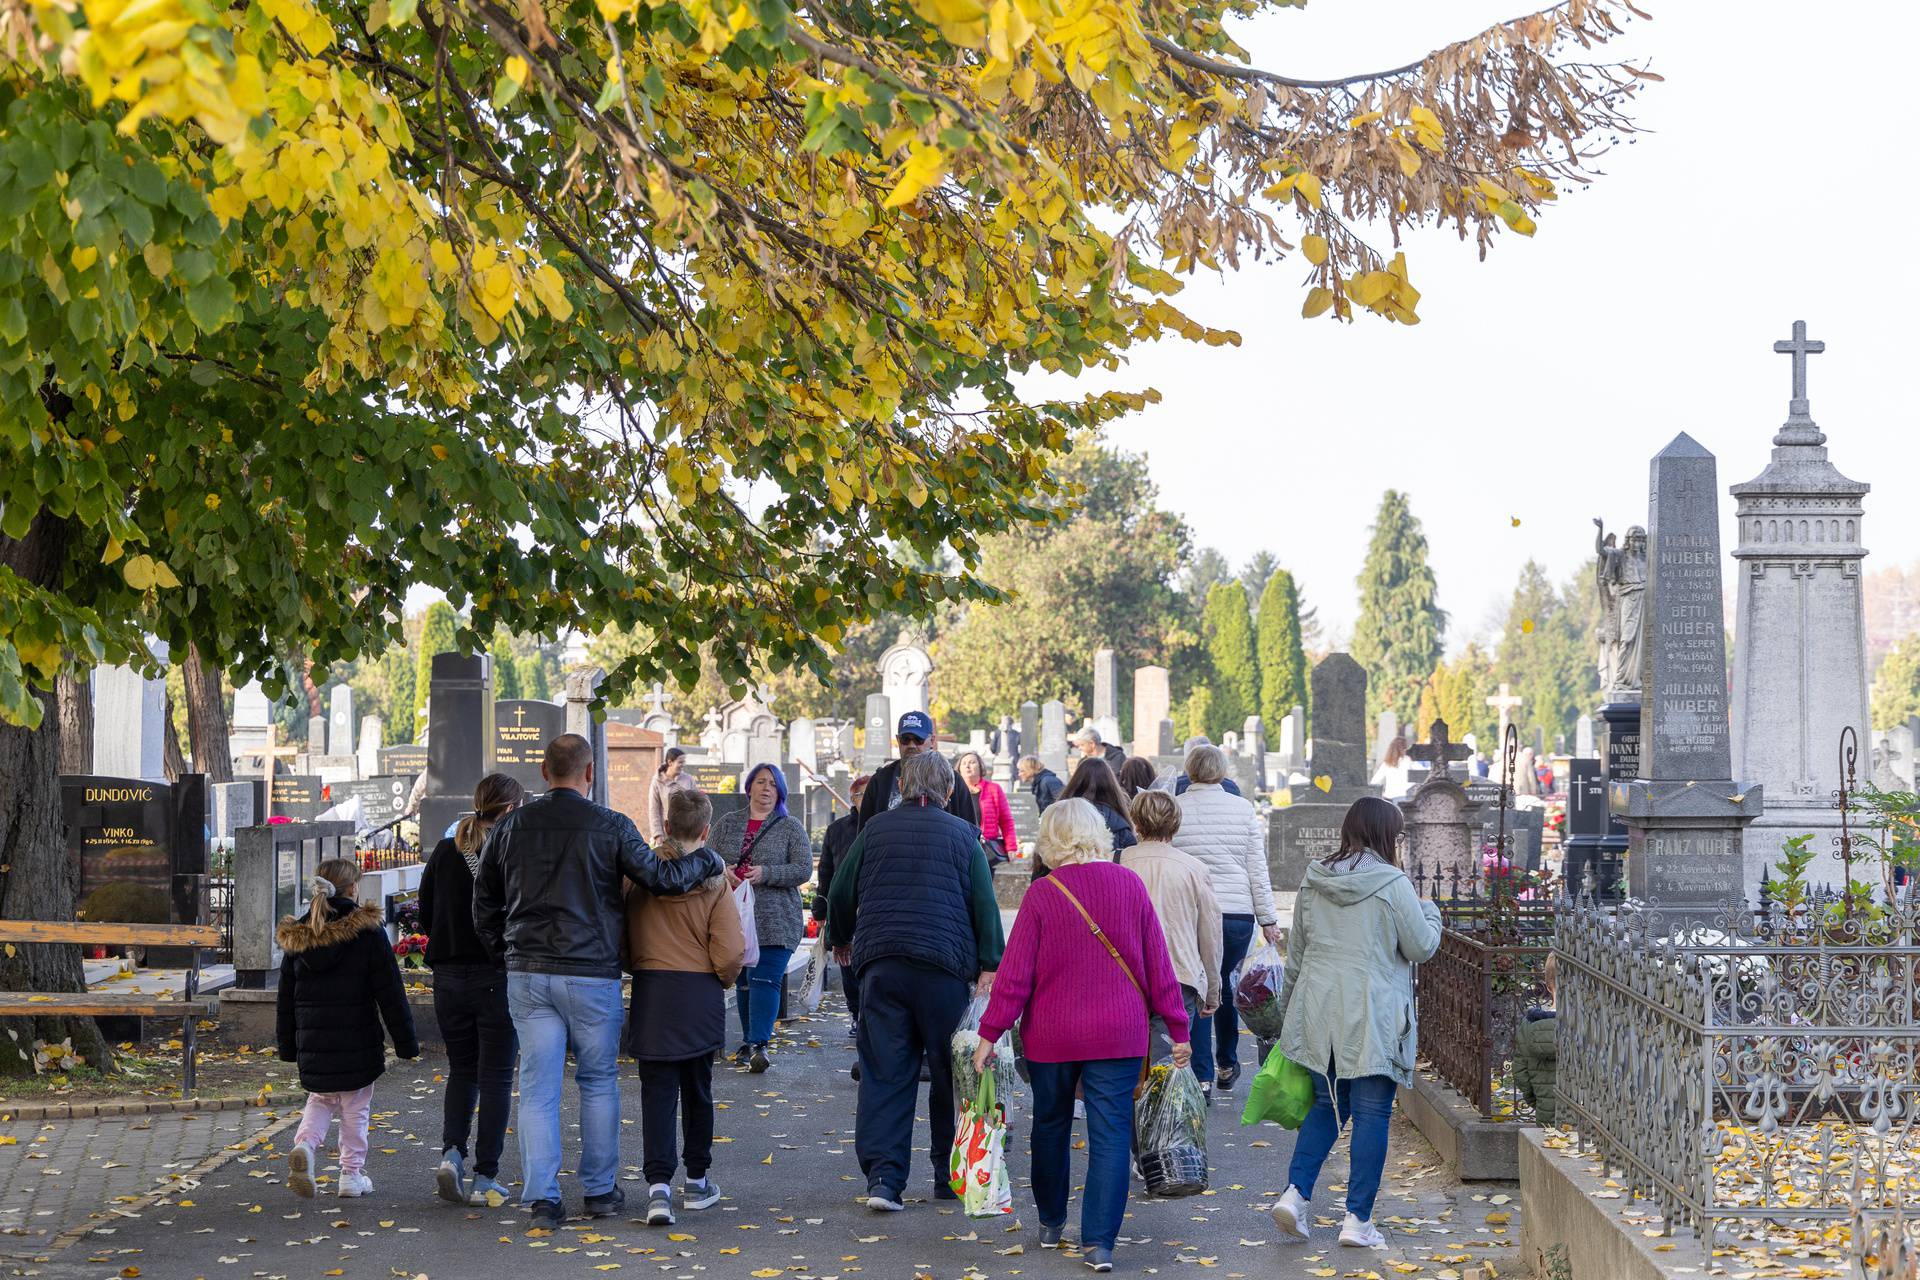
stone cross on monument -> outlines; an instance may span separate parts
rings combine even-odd
[[[1472,748],[1462,744],[1454,744],[1450,741],[1448,724],[1437,718],[1430,727],[1428,742],[1408,749],[1407,754],[1411,758],[1429,765],[1431,779],[1451,780],[1450,763],[1454,761],[1465,761],[1472,756]]]
[[[1792,398],[1790,402],[1790,420],[1797,422],[1810,422],[1809,403],[1806,384],[1806,360],[1809,355],[1824,353],[1824,342],[1806,338],[1806,322],[1796,320],[1792,327],[1792,339],[1774,342],[1773,349],[1775,353],[1790,355],[1792,362]]]
[[[667,710],[667,699],[662,682],[656,682],[644,700],[644,704],[649,713],[665,714]]]
[[[1499,687],[1499,693],[1486,699],[1487,705],[1496,709],[1499,718],[1498,731],[1500,739],[1504,741],[1506,731],[1512,719],[1512,714],[1524,705],[1524,699],[1517,695],[1512,694],[1508,683],[1502,682]]]

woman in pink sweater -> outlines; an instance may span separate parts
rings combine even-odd
[[[1133,1095],[1149,1045],[1149,1016],[1165,1019],[1176,1067],[1185,1067],[1190,1057],[1188,1020],[1159,920],[1139,875],[1111,861],[1112,836],[1100,815],[1087,801],[1068,799],[1049,806],[1040,823],[1036,853],[1054,873],[1031,888],[1019,909],[981,1026],[975,1065],[983,1070],[993,1044],[1017,1020],[1021,1027],[1033,1090],[1032,1179],[1044,1249],[1060,1247],[1071,1181],[1070,1146],[1076,1088],[1084,1094],[1089,1154],[1083,1201],[1080,1248],[1086,1265],[1097,1272],[1111,1271],[1113,1250],[1126,1207],[1133,1123]]]
[[[1018,842],[1008,801],[1004,789],[998,784],[985,776],[982,760],[976,752],[965,752],[957,758],[956,769],[960,778],[974,796],[982,839],[989,851],[990,861],[995,864],[1006,861],[1018,854]]]

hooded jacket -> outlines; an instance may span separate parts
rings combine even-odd
[[[1411,969],[1436,953],[1442,936],[1438,906],[1420,899],[1404,871],[1369,854],[1336,867],[1324,861],[1311,862],[1295,905],[1286,966],[1278,1001],[1283,1023],[1278,1045],[1287,1058],[1316,1073],[1331,1072],[1337,1080],[1386,1075],[1402,1087],[1410,1087],[1418,1042]]]
[[[1513,1061],[1515,1081],[1522,1098],[1533,1106],[1538,1124],[1551,1127],[1556,1123],[1557,1103],[1556,1081],[1557,1071],[1557,1018],[1553,1010],[1531,1009],[1516,1034]]]
[[[418,1058],[420,1051],[400,971],[378,910],[339,894],[329,900],[330,919],[317,929],[304,917],[285,917],[275,935],[284,954],[277,999],[277,1047],[279,1059],[297,1064],[302,1086],[311,1092],[333,1093],[352,1092],[370,1085],[384,1072],[386,1035],[391,1035],[398,1058]]]
[[[626,949],[633,980],[628,1049],[640,1061],[675,1061],[711,1055],[725,1047],[725,990],[738,978],[744,955],[744,935],[738,910],[722,876],[715,876],[685,894],[657,895],[629,884],[625,902]]]

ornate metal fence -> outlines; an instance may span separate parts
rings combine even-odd
[[[1559,959],[1557,1116],[1663,1216],[1667,1227],[1688,1226],[1709,1243],[1723,1227],[1752,1240],[1780,1224],[1807,1227],[1849,1221],[1862,1200],[1880,1207],[1920,1205],[1920,940],[1920,906],[1906,900],[1853,912],[1810,909],[1760,914],[1732,902],[1714,918],[1651,906],[1563,905],[1554,940]]]

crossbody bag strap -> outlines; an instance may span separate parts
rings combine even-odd
[[[1057,873],[1046,878],[1045,883],[1053,884],[1063,894],[1081,916],[1096,939],[1100,941],[1141,997],[1150,1021],[1152,1012],[1150,1000],[1125,959],[1076,896],[1069,890]],[[1137,1100],[1144,1090],[1148,1074],[1150,1053],[1142,1058],[1140,1073],[1134,1089],[1134,1096]]]

